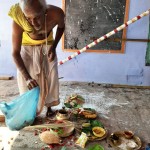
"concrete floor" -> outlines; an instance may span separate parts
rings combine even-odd
[[[81,95],[85,98],[85,102],[84,107],[89,107],[94,108],[98,112],[100,121],[102,122],[108,131],[108,136],[113,132],[117,131],[130,130],[134,132],[141,140],[143,144],[142,149],[144,149],[145,145],[150,142],[150,101],[150,89],[128,88],[130,87],[122,88],[113,88],[109,86],[105,85],[84,83],[72,82],[60,82],[60,96],[61,104],[54,109],[58,109],[62,108],[65,98],[71,94],[77,93],[77,94]],[[0,128],[0,150],[4,145],[6,150],[10,149],[15,150],[40,150],[45,145],[40,141],[38,136],[34,136],[34,132],[25,131],[15,132],[11,132],[7,129],[3,123],[0,123],[1,127]],[[0,101],[9,101],[15,98],[19,94],[18,91],[16,80],[0,80]],[[100,141],[96,142],[100,144],[107,150],[113,150],[108,144],[106,138],[105,140]],[[88,142],[85,149],[87,149],[90,144],[94,144],[94,142]],[[73,147],[72,150],[79,149],[74,147]],[[57,150],[62,148],[54,148]],[[43,114],[44,116],[44,111]]]

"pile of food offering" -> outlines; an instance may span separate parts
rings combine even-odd
[[[97,140],[101,140],[107,137],[107,131],[102,123],[97,119],[98,115],[95,109],[89,108],[84,108],[83,105],[85,101],[85,100],[81,95],[75,94],[73,94],[67,98],[64,102],[64,106],[69,109],[69,110],[76,118],[77,124],[75,128],[78,134],[78,138],[75,144],[81,147],[82,148],[84,148],[86,144],[86,142],[91,141]],[[84,119],[84,121],[83,123],[79,123],[80,121],[80,119]]]
[[[35,135],[39,135],[41,141],[48,145],[48,147],[52,148],[54,146],[58,148],[62,147],[62,149],[60,150],[68,150],[67,147],[77,147],[86,148],[88,150],[104,150],[103,146],[99,144],[96,144],[92,146],[88,147],[85,147],[87,143],[91,141],[99,141],[104,139],[108,137],[108,132],[101,119],[99,118],[97,113],[95,109],[91,108],[84,108],[83,105],[85,103],[85,99],[80,95],[76,94],[73,94],[67,98],[64,102],[64,107],[58,111],[58,114],[56,114],[54,122],[49,124],[45,124],[29,127],[30,128],[34,127],[35,131]],[[128,146],[133,147],[137,150],[141,147],[141,141],[138,137],[133,134],[131,135],[132,132],[126,131],[122,131],[120,132],[116,132],[111,134],[107,139],[109,144],[110,145],[115,148],[119,148],[126,147]],[[75,120],[71,118],[70,119],[70,114],[74,116],[76,118]],[[121,142],[123,138],[125,142]],[[129,134],[130,132],[130,136],[129,138]]]
[[[78,147],[85,148],[87,142],[95,140],[100,140],[105,138],[107,134],[107,131],[102,123],[95,119],[98,117],[97,113],[94,109],[88,108],[84,108],[82,107],[85,101],[85,100],[81,95],[73,94],[67,98],[64,102],[64,106],[66,107],[58,111],[60,114],[62,110],[67,112],[71,112],[71,114],[77,117],[78,117],[77,122],[67,119],[69,120],[57,120],[57,117],[55,118],[56,120],[55,122],[49,124],[45,124],[39,125],[33,127],[35,130],[35,135],[39,135],[40,140],[46,144],[49,145],[54,145],[58,147],[61,146],[68,146],[67,143]],[[99,147],[100,149],[101,150],[102,146],[94,146],[96,147],[94,148]],[[83,118],[84,122],[82,123],[80,122]],[[71,124],[70,125],[70,126],[67,125]],[[70,141],[68,139],[69,137]],[[73,131],[75,130],[76,132]]]

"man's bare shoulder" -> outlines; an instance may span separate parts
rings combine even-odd
[[[63,10],[59,7],[52,5],[48,5],[48,9],[47,7],[48,13],[50,13],[57,16],[60,15],[64,15],[64,14]]]
[[[47,14],[50,20],[54,22],[56,23],[54,24],[57,24],[59,28],[64,28],[64,20],[65,16],[63,10],[60,8],[56,6],[50,5],[48,5],[47,12]]]

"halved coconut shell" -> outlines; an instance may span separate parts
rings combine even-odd
[[[100,127],[94,127],[92,128],[93,134],[97,137],[103,137],[104,136],[106,132],[105,129],[104,129]]]
[[[39,136],[41,141],[47,144],[56,144],[60,143],[60,139],[58,135],[58,134],[51,130],[50,131],[46,131],[42,132]]]

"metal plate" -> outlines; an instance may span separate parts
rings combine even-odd
[[[62,121],[66,124],[72,124],[69,126],[64,126],[64,128],[63,133],[58,136],[62,137],[67,137],[71,135],[72,134],[73,134],[75,127],[73,123],[69,121],[65,120]]]
[[[134,135],[133,136],[132,138],[128,139],[125,137],[124,132],[125,131],[118,131],[120,132],[115,132],[111,134],[107,140],[110,145],[117,150],[139,150],[141,148],[142,144],[142,143],[139,137]],[[130,140],[134,141],[138,146],[135,148],[131,148],[127,147],[127,145],[125,142],[126,141],[130,141]],[[114,140],[112,140],[111,136],[113,135],[117,135],[116,136],[120,138],[118,139],[116,143]],[[125,147],[126,146],[126,147],[122,148],[121,145],[122,144],[123,146],[123,143]]]
[[[105,134],[101,137],[97,137],[93,135],[89,136],[88,135],[88,140],[91,141],[99,141],[105,139],[107,137],[108,133],[107,129],[103,128],[105,129]],[[82,128],[75,127],[76,130],[79,134],[80,135],[82,131]]]

